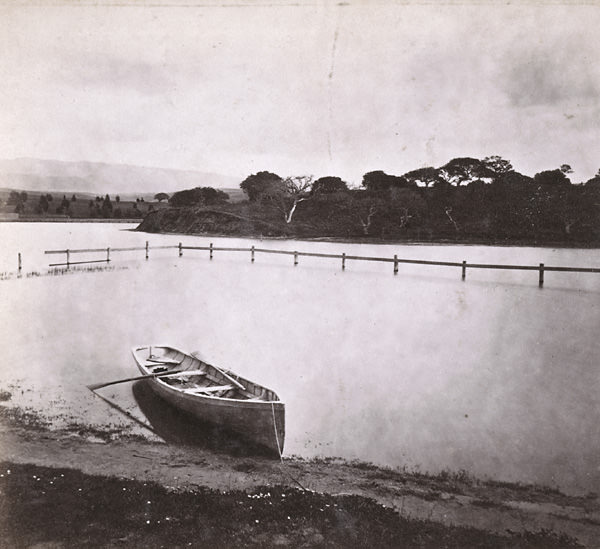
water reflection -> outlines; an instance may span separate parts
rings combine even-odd
[[[132,390],[136,402],[155,433],[169,444],[193,446],[208,450],[230,454],[235,457],[257,455],[274,457],[267,450],[242,439],[237,435],[212,424],[204,423],[174,407],[154,393],[148,381],[144,380],[133,383]]]

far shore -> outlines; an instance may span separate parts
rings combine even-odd
[[[488,241],[471,239],[467,240],[452,240],[448,239],[430,240],[409,239],[405,240],[393,239],[389,240],[369,237],[361,238],[349,238],[325,236],[320,237],[274,236],[239,234],[239,235],[220,233],[196,233],[163,231],[157,232],[148,232],[135,228],[130,230],[136,232],[143,232],[150,235],[155,234],[177,236],[188,236],[208,238],[222,238],[271,241],[321,242],[378,245],[425,246],[479,246],[512,247],[558,248],[573,249],[600,249],[600,243],[578,242],[541,242],[530,240],[508,241],[504,240]]]
[[[176,232],[163,231],[157,232],[148,232],[135,228],[130,230],[150,234],[156,234],[176,236],[190,236],[208,238],[234,238],[252,240],[271,240],[276,241],[285,240],[303,242],[323,242],[357,244],[383,245],[422,246],[479,246],[512,247],[561,248],[570,249],[600,249],[600,242],[570,241],[557,241],[541,242],[534,240],[523,239],[511,241],[504,240],[460,239],[385,239],[370,237],[343,237],[323,236],[319,237],[285,236],[269,236],[257,234],[232,234],[208,232],[204,233]],[[143,220],[139,218],[130,219],[96,218],[84,218],[32,217],[30,218],[8,219],[0,219],[0,223],[109,223],[140,224]]]

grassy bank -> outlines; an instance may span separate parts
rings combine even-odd
[[[37,544],[48,547],[208,547],[278,547],[537,547],[542,548],[590,546],[600,537],[600,508],[596,495],[569,496],[550,488],[474,479],[464,472],[429,475],[339,459],[305,460],[295,457],[275,460],[215,445],[165,444],[84,425],[71,425],[58,431],[49,421],[33,412],[9,406],[11,393],[3,392],[0,410],[0,537],[7,547],[31,547]]]
[[[564,535],[523,533],[500,536],[465,527],[451,527],[425,520],[409,520],[367,498],[356,496],[333,496],[304,491],[283,486],[262,486],[248,492],[234,490],[225,492],[200,488],[194,491],[173,491],[155,483],[84,474],[78,470],[1,462],[0,467],[0,491],[0,536],[7,547],[30,547],[34,545],[54,543],[59,547],[271,547],[275,546],[308,547],[417,547],[430,548],[453,547],[518,548],[522,547],[557,548],[578,547],[573,540]]]

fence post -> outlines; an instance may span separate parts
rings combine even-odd
[[[183,254],[182,248],[182,244],[180,241],[178,246],[179,250],[179,256],[180,258]]]
[[[251,262],[253,263],[255,260],[255,248],[253,245],[251,248]]]
[[[212,261],[213,257],[213,243],[210,243],[210,258]]]
[[[464,281],[466,278],[466,262],[467,261],[463,260],[462,265],[462,280]]]
[[[542,288],[544,283],[544,263],[540,263],[539,266],[539,287]]]
[[[149,243],[150,242],[146,241],[145,246],[145,259],[148,260],[149,256]]]
[[[342,253],[342,270],[345,270],[345,264],[346,254],[344,253]]]
[[[110,261],[110,247],[107,247],[107,255],[106,262],[109,263]]]
[[[396,253],[394,256],[394,275],[397,275],[398,273],[398,261]]]
[[[66,261],[67,269],[69,268],[70,262],[70,253],[68,248],[66,251]]]
[[[21,273],[22,267],[22,259],[20,251],[18,254],[18,272]]]
[[[296,251],[294,251],[294,266],[297,266],[298,264],[298,252]]]

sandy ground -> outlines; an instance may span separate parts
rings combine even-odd
[[[156,483],[171,493],[185,493],[208,489],[225,494],[240,491],[251,493],[266,487],[287,487],[297,493],[329,495],[332,499],[352,495],[377,503],[381,512],[393,510],[397,519],[421,520],[447,528],[460,526],[491,536],[488,545],[462,544],[462,546],[501,546],[492,542],[494,535],[510,536],[518,533],[543,531],[550,536],[546,541],[537,540],[533,545],[510,543],[505,546],[559,547],[567,544],[566,536],[586,547],[600,547],[600,505],[596,494],[579,497],[568,496],[549,488],[474,480],[465,475],[448,475],[430,476],[386,469],[362,463],[349,463],[342,460],[320,460],[307,461],[297,458],[278,460],[252,455],[235,455],[210,449],[153,442],[139,438],[115,438],[83,430],[57,431],[6,412],[5,407],[0,407],[0,460],[8,467],[12,464],[32,464],[40,467],[75,469],[87,475]],[[258,545],[270,546],[269,540],[256,540]],[[311,545],[327,544],[320,533],[319,542]],[[302,543],[281,543],[285,545],[298,545]],[[341,546],[338,539],[334,546]]]

